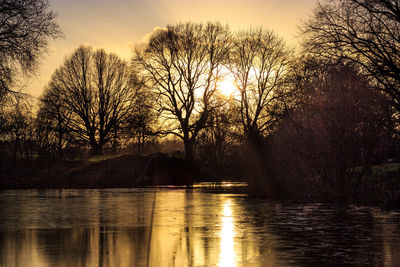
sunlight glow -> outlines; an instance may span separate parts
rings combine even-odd
[[[222,222],[222,228],[220,234],[221,239],[220,246],[220,257],[219,266],[222,267],[228,266],[232,267],[236,266],[235,260],[234,241],[235,232],[234,228],[233,217],[232,218],[233,213],[231,208],[232,204],[228,198],[223,205]]]
[[[238,90],[236,85],[234,79],[228,76],[226,76],[218,85],[218,89],[222,94],[226,96],[230,96],[234,95],[237,91]]]

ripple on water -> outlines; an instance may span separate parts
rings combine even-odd
[[[0,192],[0,266],[144,266],[148,261],[151,265],[164,266],[249,266],[336,265],[346,264],[355,265],[365,264],[370,265],[400,266],[400,213],[359,206],[336,207],[318,203],[303,205],[273,202],[247,198],[242,195],[207,192],[201,189],[163,189],[145,188],[141,189],[67,190],[13,190]]]

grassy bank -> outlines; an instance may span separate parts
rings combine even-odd
[[[13,188],[94,188],[117,187],[132,187],[141,173],[143,162],[147,159],[125,154],[124,156],[98,156],[77,160],[62,160],[54,162],[49,162],[38,159],[18,161],[10,163],[2,168],[1,173],[0,188],[4,189]]]
[[[17,189],[78,188],[125,188],[149,185],[188,185],[194,182],[230,180],[233,174],[211,179],[214,175],[198,163],[194,165],[187,165],[182,158],[160,154],[144,157],[140,157],[132,155],[106,156],[96,156],[77,160],[50,162],[36,159],[13,162],[2,161],[1,169],[0,189]],[[373,205],[399,206],[400,200],[400,163],[388,164],[373,166],[370,172],[363,179],[356,191],[350,195],[349,202]],[[282,198],[305,202],[314,201],[334,202],[339,200],[333,195],[315,195],[311,186],[302,181],[301,177],[297,177],[296,182],[274,183],[263,183],[260,177],[261,183],[252,184],[249,188],[250,195],[261,197],[272,197],[265,192],[271,191],[271,188],[263,188],[266,184],[273,185],[272,191],[277,192],[272,198]],[[246,177],[246,172],[242,172],[240,177]]]
[[[169,156],[165,154],[156,154],[151,156],[141,157],[130,155],[121,155],[117,156],[109,155],[93,156],[88,158],[76,160],[62,160],[54,162],[49,162],[41,159],[23,160],[11,162],[2,161],[0,175],[0,189],[35,188],[117,188],[134,187],[146,185],[165,185],[170,184],[174,185],[191,184],[195,181],[202,181],[203,177],[194,165],[189,165],[185,163],[183,159]]]

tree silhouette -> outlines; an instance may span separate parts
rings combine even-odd
[[[196,152],[203,165],[210,167],[213,174],[222,177],[225,173],[233,155],[238,149],[241,139],[241,128],[238,123],[239,119],[239,113],[237,110],[237,106],[233,98],[227,101],[225,95],[219,94],[216,100],[222,102],[220,106],[211,112],[207,122],[207,126],[198,136],[196,144]]]
[[[216,107],[213,99],[223,63],[229,50],[229,29],[218,24],[209,23],[205,25],[201,24],[185,23],[186,24],[170,25],[166,29],[155,34],[144,49],[136,51],[132,62],[140,68],[146,77],[150,87],[154,89],[157,96],[157,109],[163,119],[163,133],[168,134],[173,134],[182,139],[185,147],[185,156],[188,161],[193,161],[193,147],[198,134],[205,127],[210,111]]]
[[[27,97],[23,98],[19,97],[13,99],[13,103],[6,108],[4,116],[5,120],[5,124],[2,126],[5,130],[2,136],[2,139],[8,142],[11,146],[11,150],[12,158],[15,164],[17,159],[28,158],[32,157],[34,134],[34,122],[33,115],[30,108],[32,104]]]
[[[36,123],[37,133],[36,140],[38,144],[43,150],[42,152],[53,157],[59,158],[63,156],[63,151],[71,140],[71,134],[69,128],[69,121],[73,115],[72,113],[63,102],[61,95],[59,95],[60,91],[56,90],[47,89],[40,99],[39,108],[36,118]]]
[[[91,48],[82,46],[77,49],[53,75],[46,91],[44,95],[55,95],[62,101],[42,102],[50,105],[60,103],[63,105],[63,110],[68,113],[63,114],[63,118],[68,120],[67,124],[70,131],[80,140],[91,147],[92,153],[97,154],[102,154],[102,147],[111,139],[113,129],[118,129],[118,125],[122,123],[133,110],[134,106],[132,105],[136,93],[136,89],[141,86],[140,82],[137,78],[131,71],[126,63],[113,54],[109,54],[102,50],[93,51]],[[51,108],[56,109],[55,105]]]
[[[241,123],[245,137],[251,144],[259,145],[260,139],[271,133],[276,127],[281,115],[285,112],[285,99],[288,94],[284,87],[285,78],[287,73],[287,69],[291,55],[282,39],[278,38],[273,32],[261,29],[244,32],[239,32],[236,36],[230,56],[229,64],[232,74],[235,78],[236,83],[240,92],[240,111]]]
[[[382,155],[382,141],[387,135],[387,126],[390,122],[391,112],[387,104],[387,98],[362,75],[354,65],[349,63],[320,61],[312,58],[300,62],[293,77],[293,86],[298,89],[296,98],[297,104],[288,117],[285,124],[280,128],[274,140],[276,155],[282,158],[280,164],[275,164],[276,168],[285,173],[296,176],[291,181],[299,182],[298,177],[303,177],[308,185],[314,186],[322,197],[333,197],[337,199],[347,200],[355,197],[372,165],[380,162]]]
[[[123,126],[124,137],[128,140],[132,140],[137,146],[137,152],[139,156],[143,153],[145,144],[151,138],[157,137],[158,133],[156,130],[156,125],[158,116],[154,111],[153,107],[154,103],[154,98],[150,89],[145,86],[143,86],[137,93],[134,103],[135,108],[127,117]]]
[[[38,63],[40,56],[46,51],[49,38],[56,38],[61,36],[61,32],[55,21],[56,14],[49,10],[49,2],[46,0],[2,0],[0,3],[0,101],[6,93],[10,91],[15,80],[15,76],[22,71],[25,74],[33,72]]]
[[[383,86],[383,90],[391,97],[393,104],[398,113],[400,109],[400,7],[398,0],[341,0],[339,1],[323,1],[316,10],[313,18],[303,25],[302,29],[305,39],[304,41],[305,49],[319,56],[332,59],[342,58],[357,63],[365,73],[371,76]]]

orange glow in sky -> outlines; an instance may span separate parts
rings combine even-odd
[[[233,30],[244,30],[249,28],[262,26],[273,30],[287,41],[289,45],[295,46],[296,42],[297,26],[310,15],[317,4],[318,0],[169,0],[116,0],[112,1],[106,0],[50,0],[51,9],[58,13],[57,21],[65,35],[65,39],[51,41],[49,45],[49,52],[43,56],[37,75],[29,80],[25,91],[36,97],[40,96],[52,73],[62,64],[64,59],[72,53],[74,49],[83,44],[91,45],[96,48],[103,48],[109,52],[113,52],[128,61],[131,56],[134,47],[144,42],[151,32],[166,25],[189,21],[198,22],[216,21],[230,25]]]

